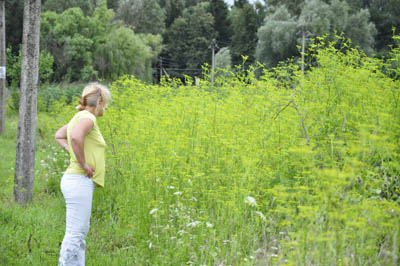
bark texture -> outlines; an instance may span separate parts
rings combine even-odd
[[[35,157],[36,135],[37,100],[39,65],[39,50],[40,28],[40,18],[41,0],[24,0],[24,7],[23,32],[22,59],[20,89],[19,117],[18,128],[18,135],[16,153],[15,173],[14,180],[15,184],[14,189],[15,200],[21,205],[32,202],[32,197],[34,177],[34,163]]]
[[[0,0],[0,67],[5,67],[6,65],[6,52],[5,31],[5,0]],[[5,125],[5,113],[6,107],[5,109],[6,100],[5,102],[6,94],[6,86],[5,88],[6,80],[4,76],[4,79],[0,77],[0,135],[4,135]]]

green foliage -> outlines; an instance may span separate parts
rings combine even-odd
[[[47,84],[39,87],[38,102],[38,112],[51,112],[55,107],[59,105],[59,101],[63,102],[66,104],[73,104],[77,105],[78,101],[77,98],[80,98],[84,84],[71,84],[65,85]]]
[[[19,87],[20,80],[21,66],[21,49],[18,50],[18,55],[14,55],[11,47],[7,47],[6,52],[6,63],[7,79],[8,83],[6,86],[10,88],[15,88]]]
[[[267,16],[265,20],[265,24],[259,28],[257,33],[259,41],[256,51],[256,58],[258,62],[265,63],[267,67],[274,66],[280,61],[285,60],[287,56],[295,53],[297,48],[293,45],[296,41],[296,35],[297,23],[294,17],[293,19],[287,9],[283,5],[272,14]]]
[[[69,1],[61,0],[44,0],[43,3],[42,8],[42,12],[53,11],[51,12],[61,13],[65,11],[70,8],[78,8],[85,12],[86,15],[91,15],[95,9],[99,5],[102,0],[67,0]]]
[[[298,17],[291,15],[288,9],[283,5],[276,8],[266,17],[264,25],[258,29],[258,37],[260,41],[257,46],[256,55],[257,60],[269,66],[275,66],[280,61],[295,56],[299,54],[296,44],[302,45],[302,40],[303,34],[306,39],[310,37],[328,35],[330,40],[334,39],[337,32],[342,34],[353,41],[353,45],[359,47],[368,54],[372,54],[373,50],[374,38],[376,31],[374,24],[369,21],[369,11],[364,9],[353,12],[345,1],[335,0],[328,2],[320,0],[306,0],[301,7],[301,11]]]
[[[13,49],[12,54],[18,54],[19,47],[22,43],[23,18],[24,6],[24,1],[16,0],[7,0],[5,3],[5,25],[6,43],[6,47],[12,47]]]
[[[400,80],[400,36],[396,34],[393,38],[395,45],[396,46],[392,47],[391,51],[389,54],[388,62],[389,64],[388,69],[387,71],[389,75],[399,82]]]
[[[287,61],[272,69],[263,69],[259,80],[252,69],[236,73],[235,77],[220,75],[213,84],[204,78],[195,86],[188,77],[185,86],[180,79],[165,79],[160,86],[146,84],[127,74],[109,86],[114,97],[105,114],[98,122],[108,146],[106,152],[107,176],[105,188],[95,190],[90,230],[87,240],[87,264],[94,265],[374,265],[399,265],[400,237],[399,177],[400,173],[400,113],[398,81],[383,72],[387,67],[384,61],[366,56],[341,37],[331,42],[317,37],[306,54],[309,63],[303,73],[295,62]],[[7,240],[0,247],[0,263],[10,265],[55,264],[58,256],[58,244],[62,238],[64,213],[63,200],[55,189],[65,162],[65,155],[47,144],[56,129],[68,122],[74,112],[73,106],[60,102],[53,103],[51,113],[39,115],[38,130],[40,135],[38,149],[40,156],[36,170],[38,200],[23,210],[9,199],[12,189],[12,178],[0,178],[0,237]],[[2,163],[11,161],[9,154],[12,145],[0,143]],[[32,233],[31,252],[25,247]],[[12,176],[11,167],[5,165],[6,176]]]
[[[228,47],[224,47],[217,52],[215,56],[215,63],[216,67],[224,69],[229,69],[231,65],[231,59],[230,52]]]
[[[254,62],[254,56],[257,43],[258,40],[257,35],[257,16],[256,9],[246,1],[241,8],[235,7],[233,8],[230,15],[230,19],[232,24],[233,31],[232,40],[230,47],[230,51],[233,65],[234,66],[242,64],[242,56],[246,56],[249,58],[246,62],[246,68]]]
[[[367,9],[370,14],[370,18],[371,22],[375,25],[377,32],[375,39],[375,44],[376,50],[382,54],[387,55],[387,52],[389,52],[388,46],[394,44],[392,37],[392,28],[400,29],[400,21],[396,18],[400,17],[400,0],[389,0],[385,1],[375,0],[364,1],[358,0],[345,0],[351,6],[353,10]]]
[[[22,52],[20,48],[18,55],[13,55],[11,47],[6,48],[7,79],[8,83],[8,87],[11,97],[10,107],[12,112],[18,111],[19,107],[19,89],[21,72]],[[39,87],[47,83],[52,78],[53,72],[53,65],[54,59],[50,53],[44,51],[40,51],[39,68]]]
[[[377,32],[375,26],[370,20],[370,14],[367,9],[363,9],[358,12],[350,15],[349,16],[348,23],[344,32],[346,37],[352,39],[355,45],[357,45],[367,53],[372,55],[373,51],[373,48],[375,40],[375,36]]]
[[[182,12],[185,8],[185,0],[160,0],[160,6],[165,10],[166,14],[166,20],[165,18],[166,27],[169,28],[175,20],[177,17],[181,16]]]
[[[145,81],[152,82],[152,74],[151,63],[153,58],[157,56],[161,49],[161,38],[156,36],[135,35],[131,29],[125,27],[121,27],[109,33],[105,43],[98,48],[97,53],[97,59],[96,64],[102,77],[113,81],[123,74],[133,74]]]
[[[214,28],[217,33],[217,37],[216,39],[218,44],[223,46],[227,46],[230,42],[232,33],[232,29],[231,24],[228,18],[229,12],[228,5],[222,0],[209,0],[208,11],[208,12],[212,14],[214,18]]]
[[[331,25],[331,19],[332,13],[328,4],[326,4],[321,0],[306,0],[298,20],[301,30],[317,35],[323,35],[330,31]],[[337,28],[334,29],[338,30]]]
[[[55,80],[65,79],[70,81],[83,80],[83,69],[93,64],[92,54],[95,44],[91,36],[92,28],[89,19],[85,17],[81,9],[77,8],[70,8],[60,14],[49,12],[43,13],[41,19],[41,32],[42,48],[50,52],[54,57],[55,66],[54,71]],[[89,79],[95,77],[96,73],[92,72]]]
[[[173,63],[170,65],[181,70],[185,74],[194,74],[190,71],[199,71],[201,69],[201,65],[206,62],[211,62],[211,54],[208,48],[212,40],[216,35],[214,28],[214,20],[212,15],[208,11],[208,3],[200,3],[198,5],[185,9],[181,17],[177,18],[171,26],[168,32],[168,37],[166,40],[166,47]]]
[[[148,35],[144,36],[137,35],[131,30],[117,22],[113,23],[114,15],[113,10],[107,9],[106,2],[103,1],[94,11],[91,16],[85,16],[80,8],[70,8],[59,14],[52,12],[46,12],[42,14],[41,23],[41,31],[42,49],[50,52],[54,57],[54,81],[66,80],[70,82],[77,81],[90,81],[98,78],[115,79],[124,74],[133,74],[147,81],[151,81],[152,74],[151,63],[161,50],[161,41],[160,37]]]
[[[119,8],[116,14],[117,18],[122,20],[125,24],[130,26],[134,31],[138,33],[157,34],[162,34],[165,30],[165,18],[166,20],[165,10],[160,7],[158,0],[129,0],[127,1],[123,1],[119,6]]]

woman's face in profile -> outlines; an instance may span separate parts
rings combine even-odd
[[[104,114],[106,107],[107,103],[102,101],[99,102],[98,115],[99,117],[104,115]]]

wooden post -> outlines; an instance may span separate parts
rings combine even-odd
[[[0,0],[0,135],[4,135],[5,126],[6,96],[6,53],[5,30],[5,0]]]

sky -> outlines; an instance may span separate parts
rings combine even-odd
[[[234,0],[223,0],[230,6],[232,6],[234,2]],[[254,3],[258,0],[249,0],[250,3]]]

